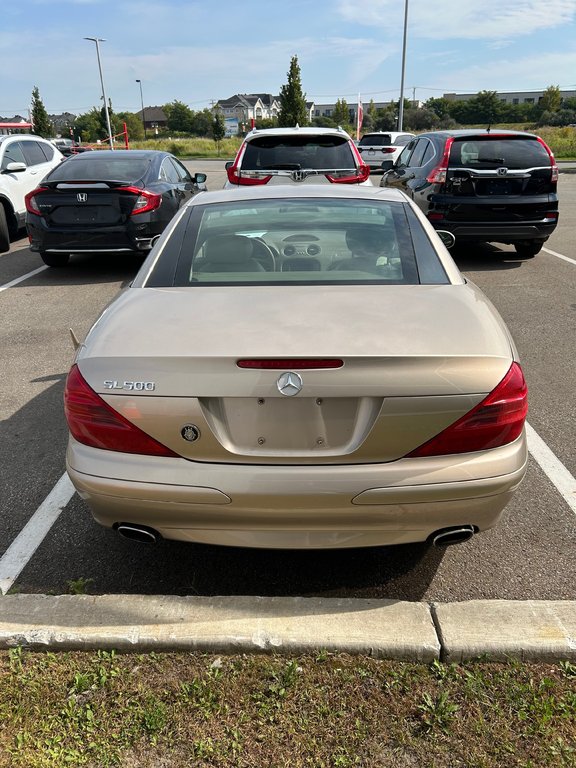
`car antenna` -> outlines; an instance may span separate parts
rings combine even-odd
[[[490,123],[487,127],[486,132],[489,133],[490,133],[491,129]]]

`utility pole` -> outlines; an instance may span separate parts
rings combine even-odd
[[[405,0],[404,26],[403,37],[403,46],[402,57],[401,74],[400,97],[398,115],[398,132],[403,130],[404,95],[405,64],[406,58],[407,27],[408,17],[408,0]]]
[[[104,82],[102,71],[99,48],[99,42],[104,42],[105,39],[94,37],[86,37],[83,39],[95,42],[96,46],[97,57],[102,91],[102,96],[104,107],[107,126],[109,141],[110,145],[110,149],[114,149],[108,106],[108,103],[105,91]]]

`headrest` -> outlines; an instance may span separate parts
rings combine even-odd
[[[204,245],[204,255],[206,260],[215,263],[226,263],[235,264],[249,261],[252,257],[253,249],[252,243],[250,239],[246,237],[237,235],[219,235],[208,239]]]

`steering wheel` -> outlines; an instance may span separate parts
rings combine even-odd
[[[260,237],[250,238],[254,246],[253,258],[260,262],[266,271],[274,272],[276,264],[276,256],[272,248]]]

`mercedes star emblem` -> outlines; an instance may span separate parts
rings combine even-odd
[[[285,372],[277,379],[277,386],[280,393],[286,396],[295,396],[301,391],[303,384],[302,378],[297,372]]]

